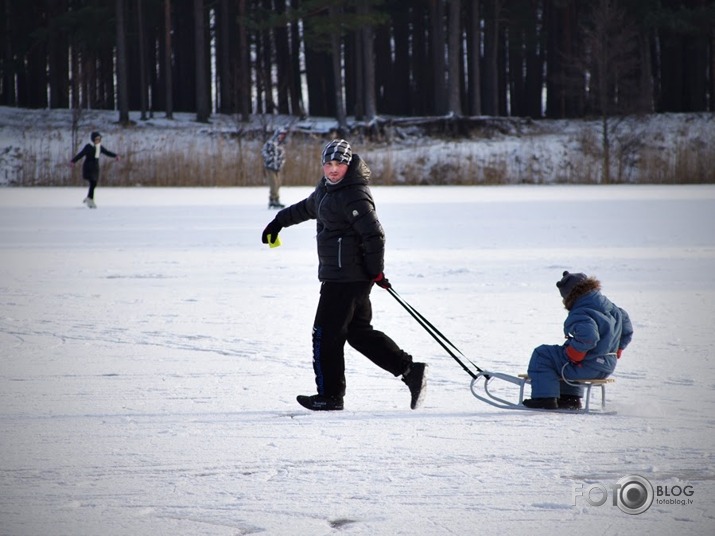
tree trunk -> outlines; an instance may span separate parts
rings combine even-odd
[[[490,0],[490,10],[485,20],[485,93],[484,112],[488,115],[498,115],[499,105],[499,72],[498,68],[499,46],[499,20],[501,8],[501,0]]]
[[[462,86],[460,73],[461,53],[461,4],[460,0],[450,0],[449,4],[448,23],[448,112],[456,116],[462,116],[461,95],[461,88]]]
[[[69,45],[66,29],[56,27],[50,34],[50,45],[48,48],[48,56],[47,60],[49,84],[49,108],[69,108],[69,102],[68,84],[69,76]],[[63,15],[67,10],[67,4],[66,0],[62,0],[48,4],[48,16],[50,20]]]
[[[506,115],[523,117],[526,113],[525,94],[525,78],[524,74],[526,61],[524,51],[525,53],[525,24],[521,17],[513,17],[509,19],[508,32],[508,42],[507,46],[508,64],[507,83],[508,99],[508,107]]]
[[[208,89],[208,72],[206,60],[206,43],[205,30],[204,9],[203,0],[194,0],[193,7],[194,7],[195,51],[195,62],[196,102],[196,120],[199,122],[208,122],[210,114],[210,109]]]
[[[481,60],[481,30],[479,0],[473,0],[471,3],[471,11],[469,19],[469,29],[468,34],[469,38],[468,55],[469,60],[468,65],[468,75],[469,85],[468,90],[470,115],[481,115],[482,111],[481,94],[481,68],[480,64]]]
[[[650,45],[650,37],[648,32],[643,31],[639,33],[639,56],[640,60],[638,69],[639,73],[639,80],[638,99],[636,105],[636,111],[640,113],[653,113],[654,109],[654,91],[651,50]]]
[[[365,118],[367,122],[373,121],[377,115],[375,73],[374,38],[374,29],[372,24],[368,24],[361,30],[363,68],[362,75],[358,74],[358,83],[356,87],[363,90],[365,110]],[[360,11],[367,17],[370,13],[369,4],[367,0],[360,1]],[[359,83],[362,79],[362,84]]]
[[[218,91],[217,94],[218,99],[217,108],[221,113],[226,114],[235,111],[235,103],[232,102],[231,77],[230,15],[229,4],[228,0],[220,0],[217,15],[217,48]]]
[[[543,11],[540,7],[541,0],[532,0],[530,23],[526,30],[526,60],[525,97],[525,113],[527,117],[538,118],[543,117],[542,101],[543,93],[544,53],[545,48]]]
[[[433,66],[428,37],[430,30],[429,22],[432,7],[416,5],[413,9],[410,22],[412,27],[410,62],[409,66],[413,81],[410,87],[410,93],[411,113],[416,115],[433,114],[434,91],[433,76]]]
[[[303,117],[305,114],[305,106],[304,104],[301,77],[300,57],[301,39],[299,29],[299,23],[296,21],[291,22],[290,43],[293,57],[290,66],[291,71],[290,76],[290,89],[291,113]],[[291,0],[291,10],[295,10],[299,4],[299,0]]]
[[[138,38],[139,70],[140,102],[140,120],[147,120],[147,77],[146,68],[145,31],[142,10],[143,12],[142,0],[137,0],[137,16]]]
[[[693,33],[685,37],[685,53],[683,57],[683,61],[685,69],[684,91],[685,111],[689,113],[707,109],[707,92],[708,88],[706,75],[709,63],[707,58],[708,42],[707,36]]]
[[[163,72],[165,95],[165,115],[167,119],[173,119],[173,86],[172,79],[173,75],[172,62],[172,41],[171,32],[172,28],[171,15],[171,0],[164,0],[164,60],[163,58],[164,66]]]
[[[270,114],[278,112],[273,97],[272,63],[271,58],[272,45],[270,28],[265,27],[256,31],[256,36],[254,40],[255,60],[254,60],[256,76],[254,94],[256,113]],[[264,11],[271,10],[271,0],[261,0],[261,6]]]
[[[291,87],[291,58],[289,42],[288,28],[286,24],[282,24],[274,29],[275,51],[275,63],[277,79],[277,105],[278,113],[283,114],[290,114],[289,96]],[[286,8],[284,2],[278,2],[274,12],[279,15],[284,15]]]
[[[6,1],[4,4],[4,13],[3,29],[4,37],[3,42],[4,48],[4,52],[3,56],[4,64],[2,71],[3,82],[2,87],[2,97],[0,104],[8,106],[15,106],[17,102],[14,79],[15,71],[14,67],[13,54],[14,49],[13,45],[14,41],[14,34],[12,24],[11,2]]]
[[[397,115],[407,115],[416,112],[415,107],[414,90],[411,84],[416,84],[415,78],[417,74],[413,68],[421,56],[415,30],[411,29],[418,8],[412,6],[404,10],[399,9],[391,13],[391,27],[386,26],[375,28],[376,40],[373,49],[373,56],[376,80],[375,87],[377,103],[376,108],[382,113]],[[391,56],[390,49],[393,44],[394,61]]]
[[[444,8],[444,0],[432,0],[430,4],[431,13],[431,52],[433,67],[433,80],[434,92],[433,113],[440,115],[445,114],[448,108],[446,83],[445,79],[446,71],[445,49]]]
[[[119,123],[125,125],[129,123],[128,84],[127,78],[128,76],[126,50],[126,35],[125,12],[124,0],[116,0],[115,4],[116,8],[117,49],[117,92],[119,115]]]
[[[24,96],[24,102],[23,106],[31,108],[47,108],[47,55],[49,46],[48,41],[45,39],[35,43],[25,51],[22,61],[25,75],[25,86],[22,93]],[[39,6],[34,6],[30,5],[31,11],[28,15],[39,18],[39,24],[44,32],[47,32],[46,22],[39,10]]]
[[[250,119],[251,107],[251,103],[250,98],[251,94],[249,62],[248,32],[246,22],[246,0],[238,0],[238,32],[239,36],[238,65],[238,80],[237,95],[241,120],[246,122]]]
[[[709,48],[710,57],[709,80],[709,94],[710,98],[708,111],[715,112],[715,22],[711,26],[709,40],[710,43]]]
[[[336,117],[339,129],[344,133],[347,132],[347,120],[344,99],[343,97],[344,91],[342,71],[341,36],[337,28],[330,35],[332,72],[333,72],[334,95],[336,110]],[[338,19],[340,14],[339,8],[332,5],[329,9],[330,14],[329,18],[333,20]]]

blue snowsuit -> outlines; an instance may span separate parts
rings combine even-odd
[[[582,397],[583,387],[568,384],[562,381],[562,377],[568,380],[593,378],[598,379],[606,378],[614,372],[620,352],[631,342],[633,327],[626,311],[616,306],[598,290],[593,290],[575,300],[564,323],[564,334],[568,340],[562,345],[541,345],[533,351],[528,368],[528,374],[531,379],[532,398],[549,398],[567,395]],[[572,361],[567,353],[569,346],[571,355],[586,353],[582,360],[577,363]]]

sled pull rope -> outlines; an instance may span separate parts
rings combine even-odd
[[[464,363],[450,348],[452,348],[475,368],[480,373],[484,372],[465,356],[458,348],[421,314],[402,298],[391,286],[385,289],[394,297],[399,304],[403,306],[407,311],[442,347],[474,380],[479,376],[468,368]]]

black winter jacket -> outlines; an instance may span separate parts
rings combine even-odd
[[[385,239],[383,229],[376,214],[374,202],[368,186],[371,171],[358,154],[354,154],[345,177],[338,184],[332,184],[323,176],[313,192],[305,199],[278,212],[275,219],[283,228],[312,219],[317,219],[317,248],[319,260],[319,281],[341,282],[370,281],[383,272]]]
[[[79,159],[84,158],[83,167],[83,178],[86,180],[99,180],[99,162],[95,155],[96,150],[94,144],[86,144],[82,150],[71,160],[75,164]],[[113,158],[117,158],[117,155],[101,146],[100,147],[100,153]]]

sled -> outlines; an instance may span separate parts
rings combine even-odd
[[[612,414],[616,412],[606,412],[606,385],[615,382],[614,378],[599,379],[563,380],[567,383],[583,386],[585,390],[584,395],[584,407],[579,410],[558,409],[554,410],[528,408],[523,405],[525,385],[530,384],[530,378],[525,373],[515,376],[503,373],[486,371],[481,371],[476,374],[471,383],[470,388],[472,393],[477,399],[500,409],[506,409],[530,411],[542,411],[552,413],[589,413]],[[489,390],[490,384],[494,380],[499,380],[512,384],[518,388],[518,401],[514,402],[498,396]],[[594,410],[591,404],[592,390],[594,386],[600,387],[600,408]]]
[[[386,284],[382,285],[398,302],[442,347],[472,378],[470,387],[473,395],[478,399],[497,408],[528,411],[539,411],[553,413],[584,413],[615,414],[615,411],[606,411],[606,401],[605,388],[607,384],[615,382],[613,378],[569,380],[562,376],[563,381],[571,385],[583,386],[585,390],[585,400],[584,407],[578,410],[558,409],[542,409],[528,408],[523,405],[525,386],[530,383],[530,378],[525,374],[515,376],[503,373],[486,371],[481,369],[472,362],[448,339],[420,313],[402,298],[385,279]],[[515,385],[519,390],[518,402],[511,401],[493,394],[489,389],[489,383],[493,380],[499,380]],[[600,410],[593,410],[591,406],[592,389],[595,385],[601,388]],[[478,386],[483,380],[483,393],[478,392]],[[474,370],[470,369],[462,359],[468,362]]]

